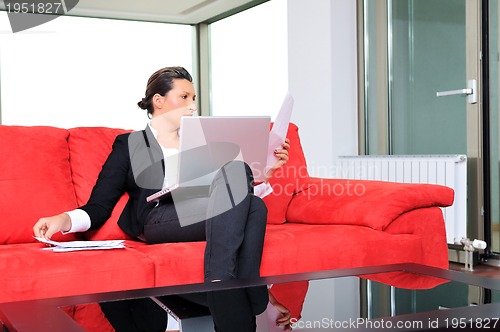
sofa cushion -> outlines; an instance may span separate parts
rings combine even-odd
[[[281,225],[268,225],[266,234],[263,259],[261,265],[261,276],[268,276],[327,270],[405,263],[415,263],[428,265],[428,258],[422,253],[422,236],[418,234],[402,234],[394,235],[364,227],[345,225],[311,225],[287,223]],[[414,289],[428,289],[444,282],[443,280],[424,276],[418,276],[402,272],[384,273],[364,277],[390,285],[398,287]],[[447,250],[433,253],[441,258],[447,257]]]
[[[419,237],[411,234],[400,235],[396,236],[364,227],[345,225],[312,225],[287,223],[282,225],[268,225],[265,239],[264,254],[261,266],[262,275],[275,275],[364,266],[369,266],[389,263],[422,262],[421,251],[421,241]]]
[[[0,161],[0,220],[0,244],[34,242],[33,235],[33,225],[42,217],[52,216],[75,208],[77,204],[72,182],[67,141],[68,130],[50,127],[37,127],[7,126],[1,125],[0,130],[0,153],[2,157]],[[59,233],[54,235],[53,240],[71,240],[76,238],[75,234],[63,236]]]
[[[268,216],[267,221],[271,224],[280,224],[286,222],[286,211],[291,200],[294,195],[307,187],[309,177],[305,157],[302,148],[298,132],[298,127],[291,122],[288,129],[287,137],[290,141],[289,160],[285,165],[275,172],[269,183],[273,186],[273,193],[267,196],[263,199],[268,209]]]
[[[311,225],[286,223],[279,225],[268,224],[265,238],[264,251],[261,267],[261,276],[268,276],[344,268],[413,262],[425,264],[426,258],[422,256],[422,240],[419,234],[402,234],[394,235],[364,227],[348,225]],[[136,249],[155,262],[156,270],[155,287],[203,282],[203,262],[205,242],[192,242],[190,243],[172,243],[140,246]],[[411,279],[407,284],[398,286],[411,286]]]
[[[141,243],[126,241],[126,249],[96,250],[57,253],[47,250],[43,250],[44,246],[38,243],[16,244],[5,246],[0,246],[0,282],[2,289],[0,293],[0,302],[16,301],[21,299],[26,300],[94,293],[153,287],[154,283],[155,269],[152,261],[136,250],[137,246],[146,246]]]
[[[155,278],[155,286],[158,287],[181,284],[198,283],[203,282],[204,278],[204,253],[206,242],[202,241],[198,242],[188,242],[170,243],[147,245],[136,249],[155,262],[156,269]]]
[[[444,207],[453,204],[454,192],[451,188],[439,185],[427,184],[414,184],[378,181],[311,178],[308,188],[294,197],[287,211],[287,221],[295,223],[318,224],[334,224],[366,226],[378,230],[383,230],[400,215],[410,210],[425,207],[440,206]]]
[[[70,161],[77,201],[79,206],[84,205],[89,199],[91,192],[104,163],[112,149],[112,145],[117,135],[129,132],[129,130],[107,128],[103,127],[80,127],[71,129],[68,142],[69,143]],[[131,239],[117,224],[118,219],[125,206],[129,196],[126,193],[119,201],[115,207],[109,220],[98,230],[87,232],[85,235],[87,239],[92,240],[125,239]]]

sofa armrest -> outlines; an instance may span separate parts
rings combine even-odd
[[[389,234],[397,235],[404,234],[410,234],[418,236],[422,239],[422,255],[420,263],[441,268],[448,268],[448,246],[446,236],[446,229],[442,210],[437,207],[431,207],[427,208],[420,208],[406,212],[396,218],[384,231]]]
[[[400,215],[408,211],[419,208],[436,206],[445,207],[453,204],[454,196],[454,190],[445,186],[429,184],[413,184],[381,181],[315,178],[311,178],[308,188],[295,195],[288,206],[286,217],[288,222],[296,223],[357,225],[369,227],[378,230],[383,230]]]

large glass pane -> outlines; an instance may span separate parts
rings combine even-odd
[[[286,0],[272,0],[212,24],[210,28],[211,44],[211,111],[212,115],[269,115],[273,117],[277,114],[288,88],[287,33],[287,11]],[[314,80],[314,72],[310,77]]]
[[[12,125],[46,125],[63,127],[86,126],[103,126],[133,129],[143,129],[148,119],[145,113],[137,107],[137,102],[143,97],[149,76],[158,69],[166,66],[181,65],[192,71],[192,27],[188,25],[178,25],[62,16],[47,23],[23,32],[14,33],[6,32],[0,34],[1,111],[2,123]],[[1,15],[0,20],[0,30],[11,31],[7,15]]]
[[[391,106],[390,110],[392,154],[467,154],[466,129],[466,104],[464,96],[436,97],[437,91],[464,89],[466,84],[465,1],[449,0],[391,0],[391,18],[392,47],[390,68],[392,75],[390,85],[391,97]]]
[[[365,89],[364,108],[366,129],[365,130],[366,139],[365,144],[366,154],[375,155],[388,154],[388,141],[386,133],[388,125],[388,84],[386,84],[388,72],[387,61],[387,50],[388,46],[387,39],[387,8],[386,1],[368,1],[364,0],[364,32],[365,37],[364,42],[364,85]]]

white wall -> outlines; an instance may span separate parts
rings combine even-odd
[[[292,121],[299,126],[300,134],[310,173],[314,176],[327,176],[332,173],[331,167],[334,158],[340,155],[356,155],[358,151],[357,116],[357,61],[356,38],[356,1],[350,0],[288,0],[289,89],[295,100]]]
[[[314,176],[328,177],[332,172],[333,159],[341,155],[358,155],[357,112],[357,63],[356,34],[356,0],[288,0],[288,9],[289,89],[295,100],[292,122],[298,124],[301,139],[310,174]],[[307,322],[317,321],[323,318],[331,318],[337,321],[342,321],[359,317],[360,310],[358,278],[348,278],[340,280],[326,280],[311,282],[304,308],[302,321]]]

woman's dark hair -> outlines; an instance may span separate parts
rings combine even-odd
[[[147,111],[149,117],[151,118],[153,112],[152,97],[157,93],[164,97],[173,87],[173,79],[184,79],[192,82],[192,77],[187,70],[182,67],[167,67],[159,70],[152,74],[148,81],[144,98],[136,104],[142,109]]]

